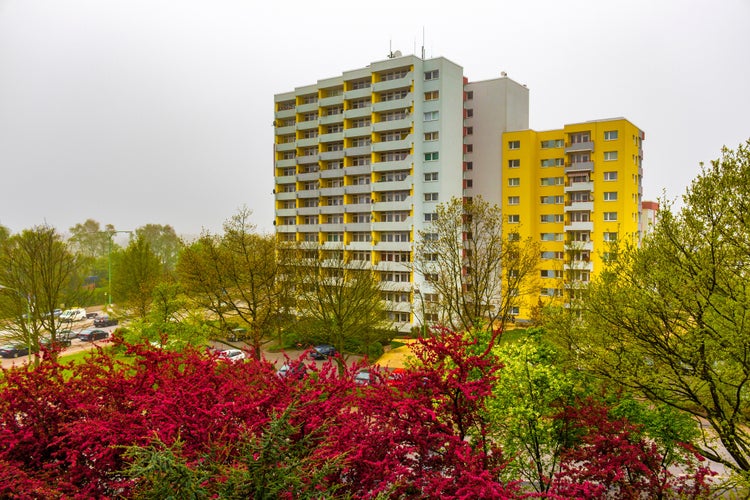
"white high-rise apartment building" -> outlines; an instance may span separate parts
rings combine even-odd
[[[464,76],[462,67],[444,58],[422,59],[415,56],[398,56],[275,96],[274,172],[275,176],[275,228],[279,240],[317,245],[322,249],[343,249],[349,258],[369,262],[387,289],[384,293],[390,318],[401,331],[407,331],[421,321],[414,312],[419,311],[426,294],[416,293],[430,289],[410,268],[417,234],[433,220],[436,205],[453,197],[464,198],[480,195],[487,201],[501,204],[502,135],[505,131],[528,129],[528,88],[505,77],[470,84]]]

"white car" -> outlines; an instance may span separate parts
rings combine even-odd
[[[233,362],[238,362],[242,360],[246,359],[246,355],[242,350],[238,349],[227,349],[219,352],[219,358],[227,360]]]

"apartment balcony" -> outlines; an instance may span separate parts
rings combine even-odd
[[[296,109],[295,108],[291,108],[291,109],[276,111],[275,114],[275,118],[278,119],[285,119],[295,117],[296,113]]]
[[[371,212],[373,205],[372,203],[360,203],[358,204],[351,204],[345,205],[345,213],[367,213]]]
[[[316,154],[309,155],[299,156],[296,158],[297,162],[297,164],[312,164],[317,163],[320,155]]]
[[[372,251],[372,242],[349,242],[347,246],[347,250],[354,251]]]
[[[322,215],[335,214],[344,214],[344,205],[326,205],[318,207]]]
[[[372,125],[356,127],[345,129],[344,133],[344,137],[348,138],[359,137],[366,137],[372,135]]]
[[[337,187],[329,187],[320,189],[320,196],[342,196],[345,194],[345,190],[344,186],[339,186]]]
[[[321,125],[328,125],[340,123],[343,124],[343,113],[339,114],[321,116],[318,121],[319,121]]]
[[[564,209],[565,212],[572,211],[593,211],[594,207],[593,201],[572,201],[570,202],[566,202]]]
[[[331,106],[338,104],[343,104],[344,98],[343,93],[342,95],[332,96],[319,99],[318,106],[322,107],[326,107]]]
[[[374,244],[374,250],[379,251],[404,251],[411,250],[412,242],[408,241],[402,242],[383,242],[381,241]]]
[[[345,186],[345,194],[362,194],[371,192],[371,184],[360,184],[356,185],[351,185]]]
[[[373,222],[372,227],[373,231],[409,231],[412,229],[413,219],[412,217],[407,217],[404,221],[392,222]]]
[[[371,184],[373,193],[374,192],[392,191],[407,190],[411,189],[413,182],[413,177],[408,175],[405,179],[398,181],[394,181],[376,182]]]
[[[372,85],[372,92],[379,92],[407,88],[411,86],[414,76],[413,72],[407,72],[404,77],[392,80],[382,81],[377,82]]]
[[[371,147],[369,145],[365,146],[351,147],[345,149],[345,156],[349,157],[369,155],[371,152]]]
[[[370,97],[372,94],[372,87],[365,88],[357,89],[345,91],[343,97],[346,100],[357,99],[365,97]]]
[[[304,148],[315,146],[317,146],[319,142],[318,136],[314,137],[298,139],[296,143],[297,147]]]
[[[345,230],[348,232],[367,232],[371,231],[371,224],[366,222],[362,223],[345,223]]]
[[[594,226],[593,221],[586,221],[584,222],[572,222],[564,226],[564,231],[593,231]]]
[[[305,113],[315,111],[317,111],[319,107],[319,103],[317,101],[313,102],[304,104],[300,104],[296,106],[297,113]]]
[[[275,145],[275,150],[278,152],[283,152],[292,151],[296,150],[296,142],[289,142],[287,143],[279,143]]]
[[[594,243],[591,241],[567,241],[565,245],[566,245],[566,249],[572,250],[589,251],[594,251]]]
[[[344,119],[354,119],[359,118],[370,117],[372,113],[371,107],[364,107],[360,108],[344,110]]]
[[[297,181],[300,182],[307,182],[314,181],[318,180],[320,176],[320,172],[307,172],[309,173],[305,173],[297,174]]]
[[[296,124],[294,125],[290,125],[282,127],[277,127],[275,130],[275,134],[280,136],[281,135],[287,135],[295,133],[296,129]]]
[[[318,198],[320,195],[320,190],[316,189],[311,190],[297,191],[297,198],[303,199]]]
[[[373,123],[373,132],[381,132],[391,130],[397,130],[408,129],[412,127],[413,121],[411,115],[408,117],[403,119],[387,121],[382,121]]]
[[[576,172],[593,172],[594,168],[594,161],[589,161],[587,162],[582,162],[570,163],[566,164],[564,170],[565,174],[568,174]]]
[[[594,152],[594,144],[593,140],[588,142],[584,142],[571,144],[567,145],[564,150],[565,154],[580,152]]]
[[[411,271],[409,263],[399,262],[381,261],[374,265],[374,269],[378,271],[403,272],[409,272]],[[408,302],[405,303],[408,304]]]
[[[377,162],[372,164],[371,168],[373,172],[383,172],[401,170],[407,170],[412,168],[412,163],[413,159],[412,155],[408,155],[404,160],[392,161],[381,162]]]
[[[314,215],[318,215],[320,212],[318,205],[313,207],[301,207],[296,209],[296,213],[301,216]]]
[[[305,130],[312,130],[318,128],[319,124],[319,119],[314,119],[316,120],[310,120],[296,123],[296,130],[300,131]]]
[[[566,184],[564,188],[564,192],[567,193],[573,191],[585,191],[594,192],[594,182],[571,182]]]
[[[369,174],[371,171],[371,165],[357,165],[355,166],[346,167],[344,170],[347,176],[360,175]]]
[[[294,158],[277,160],[274,165],[278,168],[282,168],[295,167],[297,163],[296,157]]]
[[[297,226],[295,225],[277,225],[276,228],[276,232],[281,233],[293,233],[297,232]]]
[[[293,192],[276,192],[275,195],[275,200],[280,201],[293,200],[297,199],[297,192],[291,191]]]
[[[341,132],[323,134],[318,137],[318,141],[322,143],[334,142],[343,141],[344,137],[343,131]]]
[[[299,224],[301,225],[297,225],[298,231],[299,232],[309,233],[313,232],[315,233],[319,232],[320,225],[318,224]]]
[[[344,176],[344,169],[343,168],[339,169],[335,169],[323,170],[319,172],[322,179],[343,178]]]
[[[297,209],[295,208],[284,208],[280,209],[276,209],[274,214],[278,217],[285,217],[294,216],[298,213],[296,211]]]
[[[291,184],[295,183],[296,179],[296,175],[290,175],[286,176],[277,176],[275,179],[275,183],[278,185],[287,184]]]
[[[373,205],[373,211],[395,211],[412,210],[413,197],[409,196],[404,201],[382,202],[375,202]]]
[[[344,158],[344,153],[343,149],[336,151],[329,151],[323,152],[319,155],[320,159],[324,161],[335,160]]]
[[[410,133],[405,139],[392,141],[376,142],[372,144],[372,152],[383,152],[395,150],[410,150],[413,146],[413,137]]]
[[[410,109],[413,104],[413,94],[409,93],[404,98],[400,99],[396,99],[388,101],[382,101],[374,103],[372,107],[374,112],[379,112],[396,110],[401,109]]]
[[[342,223],[337,223],[329,224],[325,223],[320,225],[320,231],[323,232],[344,232],[344,224]]]
[[[564,271],[579,270],[583,270],[593,272],[594,268],[593,262],[589,261],[573,261],[569,262],[566,262],[563,267]]]
[[[412,308],[410,302],[398,302],[386,301],[386,309],[390,311],[397,312],[411,312]],[[386,284],[392,283],[394,282],[381,282],[381,285]],[[409,283],[405,283],[410,287],[408,287],[410,290],[411,284]],[[403,285],[404,283],[396,283],[399,285]],[[388,291],[392,291],[390,287],[388,287]],[[400,291],[404,291],[401,288]]]

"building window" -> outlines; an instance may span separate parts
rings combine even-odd
[[[558,260],[563,259],[563,252],[549,251],[542,251],[540,255],[541,259],[547,260],[552,259]]]
[[[516,242],[520,241],[520,234],[517,232],[512,232],[508,234],[508,241],[511,242]]]
[[[428,71],[424,73],[424,78],[426,81],[438,79],[439,77],[439,70],[431,70],[433,71]]]
[[[564,166],[564,159],[562,158],[555,158],[551,159],[545,159],[541,160],[541,167],[549,167]]]
[[[410,232],[383,232],[380,237],[380,241],[385,242],[410,242]]]
[[[437,152],[429,152],[424,154],[424,160],[427,161],[434,161],[439,159],[439,153]]]
[[[473,117],[473,109],[469,108],[466,108],[464,114],[465,118],[469,118]]]
[[[520,215],[516,214],[510,214],[512,215],[508,215],[508,223],[512,224],[516,224],[520,222]]]
[[[439,116],[439,112],[437,111],[431,111],[429,112],[425,112],[424,115],[424,120],[425,122],[438,120]]]
[[[465,182],[464,187],[467,188],[472,188],[473,186],[473,180],[471,179],[467,179],[463,182]]]
[[[563,233],[542,233],[541,232],[540,237],[542,241],[562,241],[563,239]]]
[[[604,161],[616,161],[618,158],[618,152],[616,151],[607,151],[609,152],[604,152]]]
[[[473,135],[473,127],[466,127],[465,130],[465,135]]]
[[[429,222],[436,221],[437,219],[437,213],[426,213],[425,212],[424,217],[425,222]]]
[[[435,91],[424,92],[424,100],[426,101],[430,101],[439,99],[439,91],[435,90]]]
[[[541,218],[540,219],[541,223],[562,223],[565,217],[561,214],[544,214],[539,217]]]
[[[563,185],[564,183],[564,177],[549,177],[545,178],[541,178],[540,180],[541,186],[556,186]]]
[[[604,172],[604,181],[616,181],[618,177],[617,172],[615,171],[607,171],[609,172]]]
[[[520,197],[518,196],[510,196],[506,199],[508,199],[508,205],[519,205],[520,203]]]
[[[464,147],[464,152],[467,153],[472,153],[473,151],[473,144],[465,144]]]
[[[508,168],[519,168],[520,166],[520,159],[510,159],[512,160],[508,160]]]
[[[605,131],[604,134],[604,140],[606,141],[617,140],[618,138],[618,132],[619,131],[616,130],[612,131]]]
[[[433,181],[437,181],[438,179],[438,172],[430,172],[424,174],[424,180],[427,182]]]
[[[465,167],[465,170],[473,170],[473,162],[469,161],[468,161],[464,163]]]
[[[516,140],[517,141],[509,141],[508,144],[508,149],[511,150],[515,150],[520,149],[520,141]]]
[[[331,242],[343,242],[343,233],[327,233],[326,236],[326,241]]]
[[[424,201],[429,202],[439,201],[438,200],[438,195],[437,191],[432,193],[424,193]]]
[[[571,143],[576,144],[585,143],[590,142],[590,131],[585,131],[587,132],[583,132],[571,134],[570,139],[571,137]]]
[[[508,186],[515,187],[520,186],[520,178],[508,178]]]
[[[617,201],[618,197],[618,193],[616,192],[604,192],[604,201]]]
[[[424,141],[437,141],[439,138],[439,132],[435,131],[436,132],[430,132],[424,133]]]
[[[370,242],[372,238],[371,237],[371,233],[369,232],[354,232],[352,233],[351,234],[351,241],[354,242]]]
[[[564,202],[564,196],[558,196],[560,195],[556,196],[544,196],[540,197],[540,203],[543,204],[563,204]]]
[[[557,278],[561,277],[561,271],[557,270],[542,270],[541,269],[540,274],[542,278]]]
[[[604,212],[604,221],[617,221],[617,212]]]
[[[466,94],[466,100],[473,100],[473,91],[467,91]]]
[[[541,141],[541,148],[544,149],[557,148],[561,148],[564,146],[564,142],[561,138],[556,140],[551,140]]]
[[[603,240],[606,242],[612,242],[617,241],[617,232],[606,232],[604,233],[603,234]]]
[[[351,89],[354,90],[368,88],[371,86],[371,81],[368,77],[367,79],[358,80],[353,82],[351,82]]]

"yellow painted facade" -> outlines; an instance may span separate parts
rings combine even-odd
[[[603,260],[607,258],[610,241],[628,239],[636,243],[640,240],[639,228],[642,190],[642,150],[643,132],[626,119],[619,118],[566,125],[560,130],[540,131],[528,130],[508,132],[503,135],[502,204],[505,234],[510,237],[530,238],[540,243],[541,251],[538,275],[541,293],[527,296],[516,312],[518,318],[529,319],[536,304],[565,303],[575,298],[577,288],[586,284],[603,268]]]

